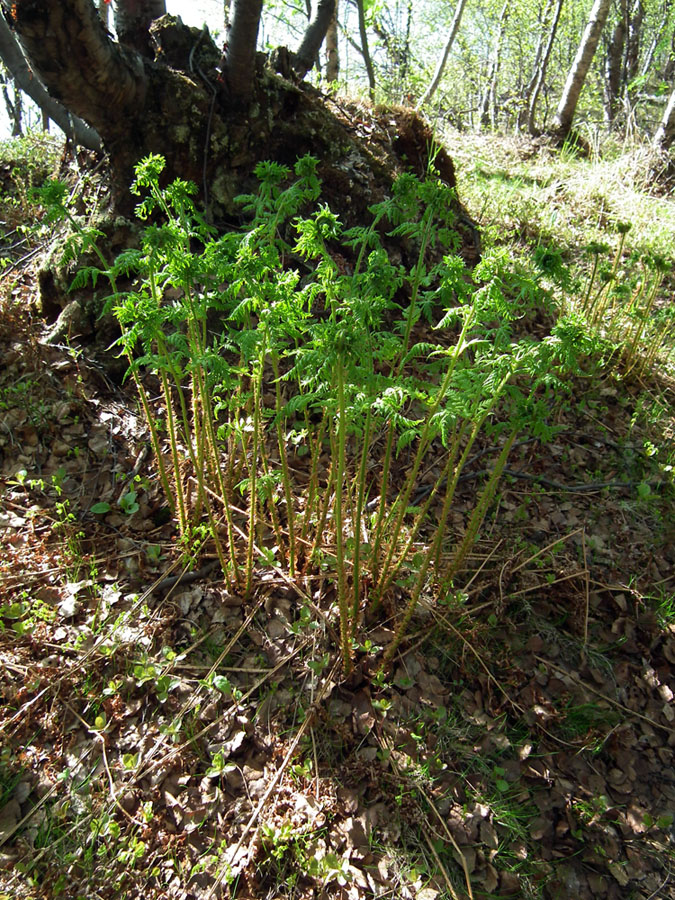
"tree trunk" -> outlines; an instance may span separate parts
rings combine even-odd
[[[318,0],[316,7],[316,14],[308,26],[294,60],[294,68],[299,77],[304,77],[314,64],[337,7],[337,0]]]
[[[603,28],[608,16],[612,0],[595,0],[574,61],[568,75],[553,123],[553,131],[559,139],[563,140],[569,135],[581,92],[597,48]]]
[[[615,25],[607,47],[605,63],[605,75],[603,83],[603,102],[605,123],[611,129],[615,117],[622,84],[624,54],[627,32],[628,8],[628,0],[621,0],[618,20]]]
[[[144,56],[152,57],[152,48],[149,33],[149,29],[152,22],[166,13],[165,0],[117,0],[115,11],[115,26],[119,42],[136,50]]]
[[[675,88],[671,93],[663,114],[660,124],[653,138],[653,146],[660,152],[665,153],[670,149],[675,139]]]
[[[528,104],[527,117],[527,125],[528,133],[534,136],[536,133],[536,108],[541,91],[545,81],[548,65],[551,55],[559,23],[564,0],[558,0],[554,13],[549,32],[547,44],[543,52],[538,70],[536,74],[536,78]]]
[[[5,104],[7,115],[11,125],[13,138],[22,134],[22,110],[21,93],[16,84],[11,77],[0,70],[0,82],[2,85],[2,93]],[[12,89],[13,99],[10,95],[10,88]]]
[[[101,141],[96,131],[79,118],[71,115],[68,109],[48,94],[43,84],[31,69],[21,48],[7,24],[4,17],[0,14],[0,57],[19,88],[31,97],[48,119],[53,119],[71,141],[80,146],[96,150],[101,150]]]
[[[671,79],[675,74],[675,31],[673,31],[670,48],[665,65],[663,69],[663,78],[667,81]]]
[[[662,39],[663,34],[669,26],[672,4],[672,0],[664,0],[660,23],[659,25],[653,28],[653,36],[646,53],[640,70],[640,74],[643,78],[649,74],[654,61],[654,57]]]
[[[98,10],[102,21],[106,27],[108,27],[109,21],[110,4],[109,0],[98,0]]]
[[[644,20],[645,11],[642,0],[636,0],[630,12],[629,19],[628,35],[626,43],[626,47],[624,67],[624,84],[627,88],[638,74],[640,52],[640,48],[642,37],[642,28]]]
[[[258,32],[263,0],[234,0],[234,11],[225,54],[225,76],[233,102],[238,106],[244,107],[251,97],[255,70],[255,58]]]
[[[406,22],[406,30],[403,51],[403,55],[401,67],[401,81],[404,83],[409,71],[411,58],[411,34],[413,10],[413,0],[408,0]]]
[[[339,76],[338,30],[338,12],[339,2],[336,0],[333,14],[326,35],[326,80],[329,82],[336,82]]]
[[[427,89],[417,105],[418,110],[430,101],[438,86],[441,80],[451,48],[454,42],[461,20],[462,15],[466,4],[466,0],[458,0],[457,4],[444,49],[431,81]]]
[[[367,34],[365,14],[364,0],[356,0],[358,15],[361,50],[368,78],[370,99],[374,101],[375,93],[375,78],[373,65],[369,49]]]
[[[527,109],[529,105],[529,101],[537,81],[539,71],[543,55],[545,36],[553,7],[554,0],[547,0],[547,4],[542,16],[537,38],[537,42],[532,69],[532,74],[529,81],[522,90],[521,99],[521,104],[518,115],[516,125],[517,131],[521,131],[527,120]]]
[[[506,0],[500,15],[498,32],[494,44],[486,88],[481,105],[480,125],[484,128],[490,124],[494,127],[496,120],[496,98],[501,52],[509,14],[510,0]]]

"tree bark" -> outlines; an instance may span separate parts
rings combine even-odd
[[[339,0],[335,0],[335,7],[326,35],[326,80],[329,82],[334,82],[338,80],[339,74],[338,29],[338,14]]]
[[[364,0],[356,0],[358,15],[361,50],[367,74],[369,86],[369,95],[371,100],[374,100],[375,94],[375,80],[374,69],[368,43],[365,13]]]
[[[294,62],[294,69],[302,79],[313,66],[325,37],[333,17],[336,12],[337,0],[320,0],[316,5],[316,13],[306,30],[299,48],[295,55]]]
[[[671,148],[675,139],[675,89],[673,89],[667,103],[659,126],[653,138],[653,145],[659,151],[665,153]]]
[[[605,121],[608,127],[612,127],[615,117],[622,84],[624,53],[628,27],[628,0],[620,0],[619,18],[615,25],[607,47],[605,63],[605,75],[603,83],[603,104]]]
[[[645,10],[642,0],[636,0],[629,14],[628,35],[626,43],[626,47],[624,67],[624,85],[627,87],[634,79],[638,73],[641,39],[642,41],[642,28],[644,20]]]
[[[149,31],[150,25],[153,21],[166,13],[166,7],[165,0],[117,0],[115,11],[115,26],[119,42],[134,49],[144,56],[151,58],[153,54]]]
[[[21,47],[8,26],[4,16],[0,15],[0,56],[20,89],[30,96],[47,118],[51,118],[72,141],[80,146],[99,151],[101,150],[101,141],[97,132],[78,117],[70,114],[69,109],[50,96],[40,80],[31,69]]]
[[[526,121],[529,101],[537,81],[543,55],[546,29],[547,29],[551,14],[554,0],[547,0],[547,4],[542,16],[538,33],[532,69],[532,74],[528,82],[523,89],[521,97],[521,104],[516,123],[516,129],[520,132]]]
[[[23,133],[22,122],[22,109],[21,93],[11,75],[0,69],[0,83],[2,86],[2,93],[8,117],[12,127],[12,137],[18,137]],[[13,90],[14,100],[10,95],[10,89]]]
[[[566,81],[553,123],[553,129],[557,137],[563,140],[569,135],[581,92],[597,48],[603,28],[608,16],[612,0],[595,0],[575,58]]]
[[[644,77],[650,72],[656,52],[661,40],[663,32],[667,29],[671,14],[672,0],[665,0],[663,7],[660,25],[655,28],[653,36],[646,54],[639,74]],[[675,57],[674,53],[671,57]]]
[[[263,0],[234,0],[234,11],[230,28],[224,62],[225,77],[232,101],[238,106],[245,106],[251,96],[255,73],[255,58],[259,26],[262,10]]]
[[[256,188],[255,163],[268,159],[292,167],[300,156],[310,154],[319,159],[325,199],[342,218],[357,223],[371,204],[383,198],[403,164],[424,176],[432,134],[427,126],[409,110],[389,111],[375,125],[367,148],[349,126],[354,107],[335,113],[316,91],[305,90],[259,63],[255,55],[256,15],[246,21],[253,26],[243,32],[244,50],[229,37],[230,66],[220,76],[223,59],[207,32],[185,26],[177,17],[165,16],[152,23],[151,34],[155,57],[152,61],[110,39],[91,0],[64,0],[36,5],[37,0],[13,0],[13,24],[34,65],[50,90],[97,130],[109,155],[114,203],[120,213],[130,215],[136,202],[128,190],[137,162],[152,153],[166,158],[163,183],[179,177],[197,184],[209,218],[230,223],[242,215],[235,198]],[[250,102],[245,109],[233,102],[232,85],[223,84],[248,50],[254,58],[246,74]],[[442,149],[435,161],[442,177],[452,187],[455,183],[452,161]]]
[[[541,91],[545,81],[548,65],[551,55],[559,23],[564,0],[558,0],[554,13],[549,32],[547,44],[543,52],[533,89],[529,100],[527,114],[527,125],[528,133],[534,136],[536,133],[536,108]]]
[[[98,0],[98,8],[99,14],[103,23],[107,27],[109,23],[110,4],[110,0]]]
[[[433,77],[427,89],[417,105],[418,110],[429,102],[437,89],[443,75],[449,54],[459,28],[463,12],[466,5],[466,0],[458,0],[444,49],[436,67]]]

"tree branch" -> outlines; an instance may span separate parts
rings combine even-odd
[[[20,89],[26,93],[38,106],[66,135],[70,139],[80,146],[97,151],[101,151],[101,141],[97,132],[77,116],[71,116],[66,108],[50,96],[41,82],[31,70],[20,46],[7,24],[4,17],[0,14],[0,57]]]
[[[121,47],[110,38],[91,0],[61,0],[57,3],[45,3],[38,0],[14,0],[10,20],[31,63],[52,96],[95,128],[104,140],[110,128],[112,109],[117,120],[126,120],[129,130],[135,118],[143,113],[146,85],[142,58],[136,52]]]
[[[364,0],[356,0],[358,14],[360,41],[361,39],[361,51],[364,61],[369,84],[369,94],[371,101],[375,98],[375,80],[374,69],[368,44]]]
[[[336,0],[320,0],[316,5],[316,12],[314,17],[307,27],[300,46],[295,55],[294,68],[298,75],[303,78],[314,64],[329,27],[336,8]]]

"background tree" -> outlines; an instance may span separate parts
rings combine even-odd
[[[115,24],[118,40],[122,43],[135,49],[144,56],[152,56],[152,50],[149,29],[152,22],[166,13],[166,7],[165,0],[120,0],[115,4]]]
[[[670,95],[662,116],[659,126],[654,136],[653,143],[654,147],[660,152],[665,153],[671,148],[675,139],[675,87]]]
[[[338,26],[338,20],[339,0],[336,0],[334,10],[332,14],[326,35],[326,80],[329,82],[336,82],[339,76],[339,49]]]
[[[467,0],[458,0],[453,18],[445,45],[433,76],[429,85],[424,94],[419,101],[418,108],[420,108],[429,102],[433,96],[441,80],[447,61],[448,57],[458,31]]]
[[[2,93],[11,127],[11,132],[13,137],[20,136],[23,132],[23,103],[21,91],[16,81],[7,71],[3,66],[0,66],[0,82]]]
[[[186,53],[168,64],[202,87],[215,129],[226,105],[241,118],[257,94],[256,51],[293,40],[295,53],[275,55],[275,66],[287,76],[293,70],[296,77],[319,78],[317,37],[328,36],[324,77],[349,83],[351,91],[365,90],[382,101],[409,104],[416,98],[427,114],[462,128],[481,126],[481,120],[494,128],[526,130],[533,134],[550,125],[558,105],[561,120],[553,123],[562,135],[567,127],[566,115],[595,132],[604,124],[617,132],[622,128],[655,135],[675,76],[675,3],[671,0],[616,0],[609,4],[606,23],[593,56],[577,66],[577,53],[592,46],[580,37],[597,20],[595,0],[511,0],[505,12],[504,0],[484,0],[480,2],[429,0],[417,5],[411,0],[345,0],[340,6],[301,0],[259,0],[231,6],[224,0],[223,14],[229,11],[231,28],[224,59],[216,56],[209,39],[186,30],[185,45],[193,41]],[[100,0],[90,0],[104,14],[114,7],[115,15],[110,27],[118,30],[130,60],[134,49],[143,62],[141,81],[160,82],[159,73],[147,74],[148,65],[173,56],[166,26],[154,38],[147,24],[164,6],[163,0],[123,0],[113,5]],[[197,161],[205,157],[194,138],[193,157]],[[195,132],[194,123],[183,122],[180,133]],[[51,96],[61,100],[60,86],[53,87]],[[324,12],[335,9],[326,26]]]
[[[569,72],[553,122],[553,127],[559,138],[566,138],[570,132],[580,95],[598,45],[602,31],[608,16],[612,0],[595,0],[572,66]]]
[[[536,131],[536,108],[546,77],[549,62],[552,52],[563,6],[564,0],[553,0],[547,9],[547,13],[554,4],[545,46],[543,42],[544,36],[544,27],[541,32],[541,39],[536,53],[532,76],[523,93],[523,111],[527,129],[530,135],[534,135]],[[548,21],[548,15],[544,15],[544,26]]]
[[[374,68],[370,52],[367,31],[365,7],[365,0],[356,0],[358,14],[360,46],[367,74],[369,87],[369,93],[371,100],[375,98],[375,75]]]
[[[497,34],[494,41],[485,88],[481,104],[480,119],[481,128],[490,124],[494,127],[496,120],[496,102],[497,86],[502,50],[509,14],[510,0],[505,1],[499,18]]]
[[[610,129],[613,125],[616,113],[617,105],[624,81],[625,74],[624,59],[629,17],[628,0],[619,0],[617,16],[608,41],[606,41],[603,87],[603,100],[605,121]]]
[[[44,4],[38,16],[31,0],[3,3],[4,11],[45,85],[64,107],[86,121],[98,134],[110,156],[117,192],[120,197],[130,183],[135,163],[150,152],[168,154],[171,171],[207,187],[215,147],[227,147],[232,154],[239,154],[249,169],[258,155],[251,142],[256,140],[262,153],[270,152],[275,132],[259,112],[253,125],[243,127],[249,102],[255,92],[267,113],[273,101],[255,55],[262,0],[236,0],[228,42],[223,58],[207,34],[178,24],[168,18],[152,19],[165,10],[164,0],[121,0],[115,7],[115,23],[121,42],[112,41],[91,0],[65,0],[61,3]],[[317,6],[317,20],[310,23],[295,59],[300,74],[315,57],[333,11],[334,0],[324,0]],[[14,74],[21,68],[13,59],[8,65]],[[4,20],[2,33],[12,35]],[[279,103],[279,89],[274,100]]]

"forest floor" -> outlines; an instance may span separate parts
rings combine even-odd
[[[133,383],[115,383],[77,340],[46,341],[50,325],[37,312],[37,273],[46,240],[22,229],[32,205],[16,188],[30,176],[5,149],[2,255],[6,258],[0,307],[0,534],[0,898],[328,898],[675,898],[675,490],[675,380],[665,358],[640,377],[622,377],[621,366],[572,382],[570,396],[556,413],[557,434],[547,445],[530,439],[516,445],[477,544],[456,584],[464,595],[461,610],[423,602],[386,682],[375,684],[364,654],[346,682],[335,663],[335,593],[321,579],[297,585],[274,569],[257,569],[256,588],[249,600],[230,593],[207,558],[182,575],[173,526],[158,520],[159,488]],[[631,247],[672,257],[675,250],[675,202],[635,179],[643,167],[637,151],[600,162],[563,157],[533,143],[450,135],[461,196],[485,236],[518,258],[542,245],[581,265],[582,246],[607,235],[617,220],[632,220]],[[474,481],[467,477],[457,495],[451,524],[460,534],[473,503]],[[391,639],[391,622],[381,619],[366,626],[360,642],[373,652]],[[673,304],[667,275],[658,302]],[[110,508],[105,517],[91,510],[102,502]]]

